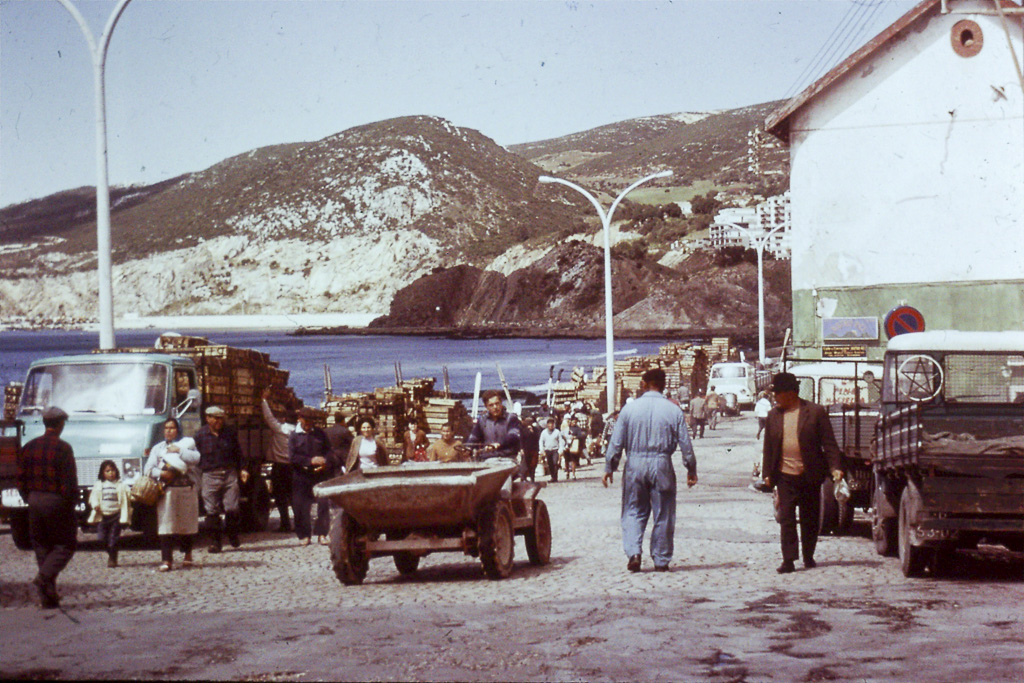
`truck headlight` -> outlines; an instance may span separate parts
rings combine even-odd
[[[124,458],[122,461],[121,473],[122,471],[122,479],[127,483],[133,483],[137,477],[141,472],[141,458]]]

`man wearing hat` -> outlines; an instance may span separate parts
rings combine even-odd
[[[804,566],[809,569],[815,567],[814,553],[818,536],[821,486],[831,471],[833,480],[841,480],[840,453],[827,412],[823,407],[800,398],[798,380],[792,373],[783,372],[773,376],[772,386],[777,406],[768,413],[764,440],[762,470],[766,487],[775,488],[778,497],[780,530],[783,560],[777,571],[782,574],[795,571],[794,563],[801,548]],[[799,506],[800,529],[798,542],[796,510]]]
[[[293,478],[293,498],[292,505],[295,516],[295,533],[301,545],[308,547],[313,530],[317,533],[319,543],[326,546],[329,527],[329,501],[325,498],[320,500],[317,505],[317,518],[314,530],[311,521],[312,506],[316,499],[312,491],[315,484],[330,477],[332,472],[328,458],[330,444],[326,433],[314,424],[317,411],[305,405],[298,413],[298,427],[289,437],[289,449],[290,459],[294,469]]]
[[[226,531],[230,544],[236,548],[240,545],[239,533],[240,521],[239,507],[240,497],[239,481],[243,483],[248,474],[243,468],[243,456],[236,430],[225,425],[226,412],[218,406],[211,406],[205,409],[206,423],[195,435],[195,444],[200,453],[199,469],[202,473],[202,497],[206,515],[206,522],[212,534],[212,542],[208,549],[209,553],[220,553],[222,549],[222,532]],[[222,514],[225,520],[222,526]]]
[[[73,556],[77,546],[77,523],[75,507],[79,494],[76,466],[72,446],[59,438],[69,415],[57,407],[52,405],[43,412],[42,419],[45,430],[43,435],[26,443],[18,457],[18,490],[28,505],[30,537],[38,568],[38,572],[33,582],[39,593],[41,604],[44,608],[58,608],[60,598],[56,589],[56,578]]]

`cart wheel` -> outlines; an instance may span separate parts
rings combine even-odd
[[[898,549],[902,573],[907,577],[917,577],[922,575],[929,560],[929,553],[927,548],[913,545],[910,538],[909,521],[909,503],[907,491],[905,488],[900,501],[898,531]]]
[[[546,565],[550,562],[551,540],[550,518],[545,503],[539,500],[535,500],[534,505],[533,526],[525,531],[524,538],[530,563],[534,565]]]
[[[506,578],[511,573],[514,555],[514,529],[512,517],[507,504],[500,501],[492,505],[484,505],[478,517],[479,554],[485,574],[492,579]]]
[[[360,530],[357,522],[342,510],[337,510],[332,515],[329,536],[330,553],[332,566],[339,580],[346,585],[353,585],[362,583],[368,570],[368,559],[357,542]]]
[[[395,565],[400,574],[408,576],[416,573],[420,560],[420,556],[407,551],[395,552],[394,559]],[[392,532],[387,534],[387,540],[400,540],[408,535],[404,533],[396,533]]]

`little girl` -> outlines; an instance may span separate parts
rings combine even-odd
[[[97,524],[97,533],[99,539],[107,549],[108,557],[108,567],[117,567],[117,546],[122,526],[130,523],[129,491],[127,486],[120,481],[120,473],[115,463],[111,460],[106,460],[101,463],[99,477],[91,492],[90,499],[91,514],[88,521],[91,524]]]

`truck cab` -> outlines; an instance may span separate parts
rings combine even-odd
[[[725,399],[726,406],[737,409],[752,408],[759,392],[767,388],[770,378],[769,374],[765,371],[758,371],[753,365],[743,362],[722,362],[711,365],[708,384],[708,392],[714,391]],[[735,400],[730,399],[731,395]]]
[[[875,480],[873,534],[879,554],[898,553],[905,576],[942,571],[958,549],[972,549],[980,543],[1001,544],[1017,552],[1024,551],[1024,332],[931,331],[901,335],[890,340],[885,354],[881,417],[877,429],[877,448],[874,459]]]
[[[43,434],[42,413],[48,406],[59,406],[70,416],[60,437],[72,446],[75,456],[80,492],[77,511],[83,522],[88,514],[88,499],[91,488],[98,478],[100,463],[108,458],[117,464],[124,482],[130,486],[141,473],[148,449],[162,437],[163,422],[172,417],[179,419],[184,435],[193,436],[200,426],[201,397],[193,361],[179,356],[151,353],[99,353],[77,356],[50,357],[30,364],[16,417],[23,426],[22,439],[26,442]],[[26,506],[16,488],[4,488],[0,501],[11,520],[12,533],[19,547],[28,547]]]

